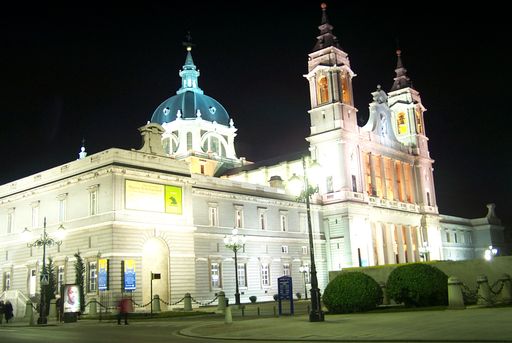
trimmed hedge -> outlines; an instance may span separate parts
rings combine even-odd
[[[372,277],[360,272],[349,272],[340,274],[327,285],[322,298],[324,304],[330,313],[344,313],[368,311],[375,308],[382,303],[382,299],[383,295],[382,290],[378,283]]]
[[[443,272],[437,268],[427,264],[419,263],[413,263],[400,266],[393,270],[390,274],[387,283],[387,291],[389,297],[399,303],[403,303],[408,307],[416,307],[442,305],[447,305],[448,301],[448,291],[447,284],[448,276]]]

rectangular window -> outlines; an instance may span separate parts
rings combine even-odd
[[[209,206],[209,218],[210,226],[218,226],[218,208],[216,207],[211,206],[210,208]]]
[[[11,273],[9,272],[5,272],[4,275],[4,281],[3,290],[6,291],[10,289],[11,287]]]
[[[266,230],[267,226],[267,209],[265,208],[258,208],[258,216],[259,226],[261,230]]]
[[[57,293],[60,294],[61,288],[65,283],[64,276],[64,266],[58,266],[57,283]]]
[[[246,268],[246,264],[244,263],[238,263],[237,268],[238,275],[238,279],[239,287],[247,287]]]
[[[96,189],[90,192],[90,215],[96,215],[98,212],[98,203],[97,199],[98,193],[97,189]]]
[[[299,213],[299,228],[300,232],[306,232],[307,230],[307,214],[305,213]]]
[[[430,193],[428,192],[426,192],[427,200],[427,205],[430,206],[431,206],[431,204]]]
[[[306,284],[310,283],[310,274],[311,268],[310,270],[309,264],[305,263],[303,264],[304,272],[304,280]]]
[[[7,233],[12,233],[14,225],[14,209],[10,209],[7,216]]]
[[[37,281],[37,276],[36,269],[31,269],[29,272],[29,296],[33,297],[36,293]]]
[[[283,211],[281,211],[280,214],[280,230],[284,232],[288,230],[288,217],[287,212]]]
[[[221,288],[221,278],[220,263],[216,262],[212,262],[210,265],[211,286],[212,290],[213,289]]]
[[[290,264],[286,263],[284,264],[283,265],[283,275],[286,276],[290,276]]]
[[[242,228],[243,226],[243,207],[241,206],[235,206],[235,227],[238,228]]]
[[[448,232],[445,233],[446,237],[446,242],[448,242],[449,244],[450,240],[450,233]]]
[[[32,227],[35,228],[39,227],[39,207],[38,205],[32,207]]]
[[[89,276],[88,291],[91,292],[95,292],[97,288],[97,262],[95,261],[93,262],[89,262],[89,266],[88,271],[89,269],[88,278]]]
[[[306,246],[302,246],[302,253],[303,255],[307,255],[308,253],[308,247]]]
[[[288,251],[288,247],[287,245],[283,245],[282,247],[281,245],[281,252],[285,254],[287,254],[289,250]]]
[[[458,243],[458,239],[457,234],[458,233],[454,232],[454,242],[457,243]]]
[[[353,192],[357,192],[357,180],[355,175],[352,175],[352,190]]]
[[[270,286],[270,274],[269,265],[267,264],[262,264],[261,267],[261,280],[262,286],[266,287]]]
[[[326,181],[326,189],[327,193],[332,193],[333,191],[333,177],[331,176],[327,176]]]
[[[59,222],[64,222],[66,218],[66,199],[60,199],[59,202]]]

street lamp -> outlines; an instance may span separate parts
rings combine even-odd
[[[45,288],[48,284],[49,280],[48,272],[46,269],[45,259],[46,255],[46,246],[51,246],[55,245],[60,246],[65,235],[65,230],[62,224],[58,227],[56,234],[57,239],[52,238],[47,234],[46,229],[46,217],[44,217],[43,232],[40,238],[31,243],[27,243],[27,247],[31,248],[34,247],[43,247],[43,256],[42,273],[40,279],[41,285],[40,308],[40,314],[37,323],[40,324],[47,324],[46,312],[45,293]],[[26,227],[22,233],[25,240],[30,241],[30,231]]]
[[[491,244],[488,248],[488,249],[485,250],[484,255],[485,260],[489,261],[493,259],[497,254],[498,253],[498,249],[493,247]]]
[[[308,300],[308,296],[306,282],[306,276],[309,271],[309,270],[308,266],[303,265],[299,267],[299,272],[302,273],[303,277],[304,288],[305,294],[305,299]]]
[[[246,243],[246,239],[245,235],[239,236],[237,228],[233,228],[231,235],[224,237],[224,242],[226,247],[230,249],[234,252],[235,274],[235,282],[236,286],[235,295],[235,301],[236,305],[240,305],[240,299],[239,286],[238,273],[237,252],[244,247],[245,243]]]
[[[321,299],[321,295],[318,286],[317,274],[314,256],[314,249],[312,227],[311,220],[310,199],[312,195],[318,191],[318,187],[314,187],[309,184],[306,167],[306,162],[305,157],[302,157],[303,177],[303,182],[295,175],[293,175],[289,182],[291,190],[295,189],[295,194],[300,194],[299,199],[306,202],[307,220],[309,239],[309,245],[311,265],[311,310],[309,316],[309,320],[312,322],[324,321],[324,314],[322,310]],[[310,175],[313,174],[317,174],[320,167],[317,162],[310,163],[309,170]]]

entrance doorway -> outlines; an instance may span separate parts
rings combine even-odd
[[[142,270],[143,300],[144,305],[145,304],[151,301],[151,284],[152,282],[153,295],[159,295],[160,299],[169,302],[170,297],[169,286],[169,249],[166,243],[162,239],[156,238],[152,238],[145,242],[143,249]],[[152,280],[151,273],[160,274],[161,278]]]

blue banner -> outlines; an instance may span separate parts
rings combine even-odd
[[[103,291],[108,290],[108,260],[106,259],[99,259],[98,264],[99,265],[98,270],[98,290]]]
[[[135,261],[133,260],[125,260],[124,263],[124,290],[127,291],[131,291],[136,290],[136,280],[135,265]]]

